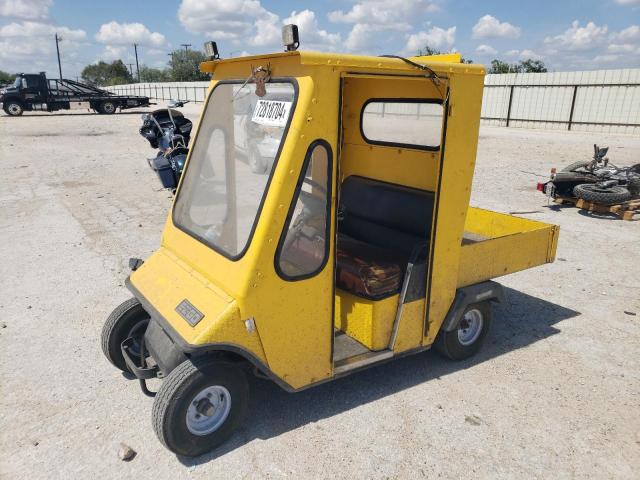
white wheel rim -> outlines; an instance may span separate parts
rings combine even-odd
[[[21,109],[20,105],[12,104],[8,107],[10,113],[15,114],[16,114],[20,113]]]
[[[199,436],[204,436],[215,432],[226,420],[230,412],[231,406],[231,396],[228,390],[224,387],[219,385],[214,385],[206,388],[200,391],[191,401],[186,414],[186,424],[189,431],[193,434]]]
[[[468,346],[474,343],[479,337],[481,333],[483,325],[483,314],[477,309],[471,309],[465,313],[460,322],[457,332],[460,344],[464,346]]]

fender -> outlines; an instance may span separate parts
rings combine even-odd
[[[447,332],[453,331],[458,325],[464,311],[469,305],[485,301],[492,301],[502,303],[506,300],[503,288],[500,284],[492,281],[486,281],[480,283],[461,288],[457,290],[454,300],[440,329]]]

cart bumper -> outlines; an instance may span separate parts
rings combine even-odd
[[[158,369],[157,364],[149,367],[146,361],[143,363],[140,358],[134,358],[130,350],[130,349],[134,341],[134,339],[130,337],[122,342],[121,349],[124,359],[130,371],[139,379],[143,380],[158,377]]]

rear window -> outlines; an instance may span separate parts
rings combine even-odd
[[[361,113],[361,125],[362,135],[366,142],[374,144],[393,146],[401,146],[429,150],[438,150],[441,143],[443,116],[443,108],[440,101],[428,100],[385,99],[383,100],[371,100],[366,103]]]

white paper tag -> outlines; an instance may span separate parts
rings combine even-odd
[[[258,100],[252,116],[252,121],[260,125],[279,127],[285,127],[291,110],[292,102],[279,101],[273,100]]]

